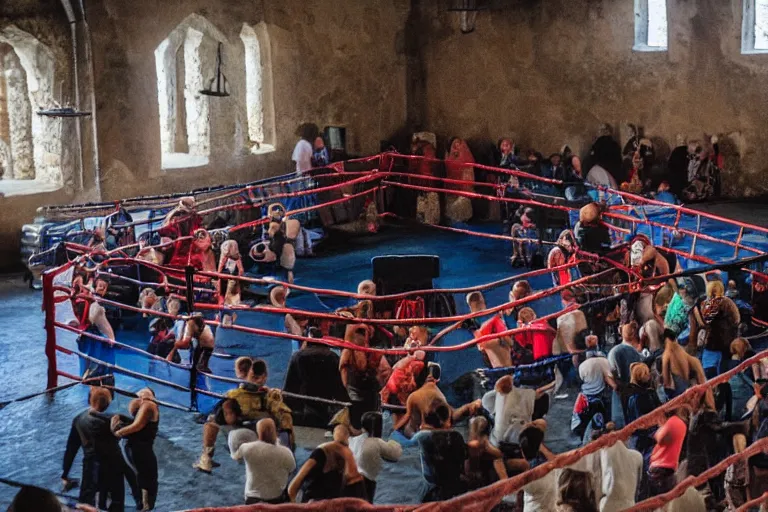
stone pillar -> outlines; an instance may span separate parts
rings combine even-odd
[[[201,156],[210,156],[210,141],[208,100],[207,96],[202,95],[198,92],[208,86],[203,74],[210,73],[211,68],[215,74],[215,61],[211,62],[207,51],[203,44],[204,34],[197,30],[189,28],[184,42],[185,88],[184,92],[186,109],[187,135],[189,154]]]
[[[35,179],[34,150],[32,135],[32,112],[27,87],[26,76],[15,53],[10,52],[4,57],[5,79],[10,136],[10,145],[13,162],[13,169],[12,176],[4,176],[5,179]]]

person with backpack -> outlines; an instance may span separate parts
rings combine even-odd
[[[651,376],[649,367],[640,361],[630,365],[630,383],[623,391],[624,401],[627,405],[625,421],[628,424],[660,407],[661,403],[656,392],[651,386]],[[629,447],[639,451],[643,457],[643,471],[638,493],[637,500],[644,500],[647,496],[647,473],[650,462],[650,458],[655,442],[654,437],[657,427],[635,430],[629,440]]]

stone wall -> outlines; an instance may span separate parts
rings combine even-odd
[[[380,141],[388,139],[404,125],[406,116],[405,65],[403,30],[409,9],[409,0],[383,1],[329,0],[243,1],[180,0],[172,2],[107,0],[88,4],[87,11],[93,38],[99,144],[103,199],[112,199],[140,194],[180,191],[200,186],[246,181],[291,171],[290,156],[298,137],[294,133],[301,122],[314,122],[319,126],[346,126],[348,150],[353,154],[377,153]],[[223,71],[229,81],[230,98],[203,97],[209,113],[209,132],[198,126],[193,132],[209,138],[208,164],[196,167],[161,170],[162,153],[155,50],[189,15],[199,15],[223,36]],[[247,99],[245,41],[262,28],[267,40],[258,40],[262,61],[270,64],[272,75],[253,87],[261,87],[266,97],[262,109],[267,134],[253,133],[275,149],[254,150],[249,133]],[[199,54],[194,46],[182,51],[184,60],[201,58],[206,87],[215,70],[215,46],[202,42]],[[197,122],[203,113],[199,99],[190,97],[200,83],[186,84],[186,116]],[[189,132],[189,153],[205,153],[206,140],[195,140]],[[176,87],[177,73],[171,70],[167,88]],[[173,113],[179,106],[169,104],[163,107]],[[181,146],[175,141],[166,141],[166,146]],[[176,134],[179,126],[174,126],[168,133]],[[202,30],[197,23],[192,32]]]
[[[74,162],[70,156],[78,151],[77,142],[72,125],[62,125],[60,120],[43,119],[31,111],[43,106],[50,107],[54,98],[61,103],[70,103],[72,95],[72,52],[70,27],[60,0],[7,0],[0,3],[0,33],[4,48],[10,45],[17,46],[16,56],[22,60],[21,64],[33,65],[41,73],[33,78],[32,87],[27,87],[25,92],[35,100],[31,109],[29,123],[33,132],[43,136],[43,144],[35,148],[32,157],[39,164],[43,174],[55,172],[64,186],[59,192],[5,197],[0,196],[0,271],[20,267],[19,247],[21,225],[33,221],[36,209],[41,205],[69,203],[74,199]],[[0,160],[6,160],[10,153],[10,140],[1,151]],[[28,39],[25,34],[31,35],[40,45]],[[48,137],[54,131],[61,134],[56,137]],[[14,94],[3,87],[4,95]]]
[[[768,193],[768,132],[765,128],[768,111],[768,55],[741,55],[740,50],[742,0],[668,0],[669,52],[634,52],[633,0],[591,0],[587,2],[564,0],[513,2],[509,8],[478,13],[475,32],[461,35],[457,13],[439,12],[436,4],[424,0],[417,26],[423,29],[418,49],[424,66],[422,97],[409,99],[410,104],[426,103],[420,124],[446,138],[453,135],[496,141],[499,136],[514,136],[522,147],[533,147],[545,153],[557,151],[564,143],[586,152],[602,122],[618,127],[627,122],[642,125],[647,136],[674,146],[676,134],[700,139],[706,134],[720,134],[722,148],[729,156],[724,182],[725,192],[736,197]]]

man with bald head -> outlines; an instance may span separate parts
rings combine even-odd
[[[246,469],[245,504],[267,503],[272,504],[286,503],[287,499],[286,489],[290,473],[295,469],[296,465],[293,454],[290,449],[279,444],[277,434],[276,423],[270,418],[266,418],[259,421],[256,426],[256,432],[257,440],[252,440],[253,432],[246,429],[238,429],[231,432],[229,438],[230,449],[234,460],[245,461]]]

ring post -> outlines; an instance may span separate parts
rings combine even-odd
[[[190,381],[189,385],[190,393],[190,408],[195,411],[198,409],[197,398],[197,393],[196,386],[198,373],[195,358],[196,347],[190,345],[191,355]],[[188,315],[191,315],[194,311],[195,296],[194,289],[194,276],[195,270],[193,266],[189,265],[185,267],[185,278]]]
[[[58,383],[58,379],[56,353],[56,333],[55,326],[56,306],[54,296],[54,291],[53,280],[56,272],[52,269],[44,272],[42,277],[43,285],[43,298],[42,307],[45,314],[44,324],[46,333],[46,338],[45,353],[48,360],[47,382],[46,389],[51,389],[57,387]]]

